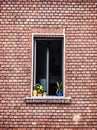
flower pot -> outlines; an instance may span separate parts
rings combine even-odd
[[[63,94],[62,93],[58,93],[55,95],[59,96],[63,96]]]
[[[39,95],[41,98],[42,94],[43,93],[38,93],[38,97]]]
[[[33,90],[33,96],[37,96],[37,90]]]
[[[45,93],[44,91],[43,96],[46,96],[46,92]]]

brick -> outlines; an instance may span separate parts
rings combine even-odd
[[[97,17],[96,11],[97,9],[96,0],[84,0],[86,1],[78,0],[75,1],[71,0],[59,0],[50,1],[32,0],[16,0],[12,1],[12,0],[7,1],[1,0],[0,3],[0,115],[0,130],[60,130],[97,130],[97,71],[96,73],[97,67],[97,36],[97,27],[96,23],[97,21],[96,17]],[[39,104],[39,100],[33,103],[32,99],[30,102],[24,99],[28,96],[30,96],[31,82],[31,63],[32,33],[63,33],[63,29],[65,29],[66,41],[66,87],[66,96],[72,97],[71,102],[61,102],[51,101],[46,103]],[[80,120],[76,121],[73,120],[73,116],[79,114],[79,112],[81,116]]]

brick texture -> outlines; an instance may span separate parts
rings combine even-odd
[[[0,130],[57,130],[97,130],[97,11],[97,4],[96,0],[0,0]],[[66,42],[66,96],[72,97],[72,100],[70,104],[32,104],[26,103],[25,98],[30,95],[31,77],[31,63],[32,33],[58,33],[62,33],[65,28]]]

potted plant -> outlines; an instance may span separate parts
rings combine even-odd
[[[37,92],[37,96],[42,96],[42,95],[44,91],[43,90],[43,86],[37,83],[34,85],[34,90],[38,91]]]
[[[44,91],[43,94],[43,96],[46,96],[46,91]]]
[[[37,96],[38,92],[38,85],[36,84],[34,84],[33,96]]]
[[[62,82],[56,82],[56,95],[58,96],[62,96],[64,94],[62,93],[63,87]]]

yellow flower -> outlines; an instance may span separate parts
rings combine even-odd
[[[40,87],[41,91],[43,88],[41,85]]]

